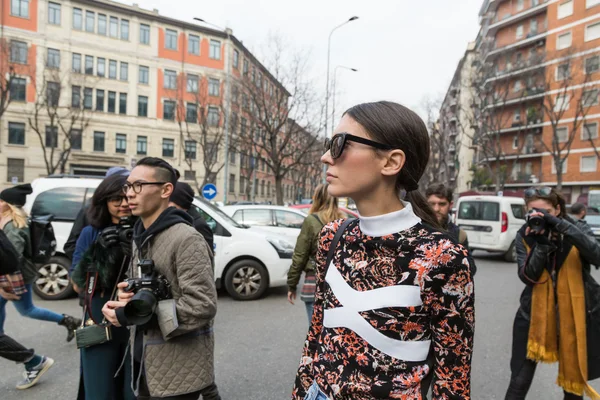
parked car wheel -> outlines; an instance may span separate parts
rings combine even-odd
[[[241,260],[234,263],[227,272],[225,278],[225,287],[230,296],[236,300],[254,300],[260,298],[265,292],[268,287],[268,274],[265,268],[259,262],[252,260]]]
[[[39,265],[38,273],[38,277],[34,283],[33,290],[38,296],[45,300],[59,300],[74,296],[74,292],[68,274],[70,262],[66,257],[60,256],[53,256],[48,263]]]
[[[513,241],[507,252],[504,255],[504,257],[505,261],[513,263],[517,261],[517,257],[516,246],[515,242]]]

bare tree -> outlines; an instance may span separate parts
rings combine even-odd
[[[223,169],[225,157],[219,157],[221,152],[225,151],[223,141],[225,132],[223,128],[224,108],[220,95],[221,89],[213,96],[209,95],[208,84],[206,80],[199,82],[195,80],[184,82],[181,74],[177,90],[171,99],[175,105],[176,113],[174,117],[178,125],[180,136],[180,151],[183,155],[179,160],[183,159],[190,171],[195,171],[194,165],[200,152],[203,171],[202,180],[199,180],[195,173],[187,179],[193,179],[198,192],[206,183],[216,183],[218,173]]]
[[[446,185],[452,182],[452,177],[456,178],[456,171],[450,168],[452,160],[449,154],[451,144],[452,133],[449,128],[451,117],[446,110],[441,108],[442,101],[428,98],[423,101],[423,108],[427,115],[427,126],[429,131],[430,143],[430,157],[427,168],[420,182],[421,188],[424,191],[432,182],[445,181]]]
[[[28,116],[28,123],[38,136],[42,150],[47,174],[65,173],[67,163],[73,147],[81,147],[81,134],[88,128],[92,114],[92,100],[94,83],[86,76],[75,77],[70,73],[62,73],[58,70],[47,69],[43,72],[41,81],[35,81],[36,99],[33,110]],[[70,99],[72,104],[68,104],[69,97],[65,95],[65,89],[75,83]],[[83,100],[80,94],[83,89]]]
[[[272,36],[269,40],[265,61],[265,70],[255,67],[243,75],[240,81],[240,89],[242,97],[242,111],[255,128],[248,136],[240,135],[237,146],[241,152],[250,150],[249,156],[263,159],[274,176],[276,199],[277,204],[283,204],[283,180],[289,178],[291,171],[316,162],[313,154],[314,144],[320,140],[314,133],[319,131],[320,126],[315,125],[313,121],[319,121],[320,104],[307,74],[307,55],[302,52],[293,53],[288,45],[279,38]]]
[[[11,93],[11,89],[15,87],[16,79],[21,78],[26,78],[30,76],[32,70],[29,64],[28,49],[24,43],[15,44],[10,42],[3,37],[0,37],[0,132],[2,128],[2,117],[17,94]],[[26,98],[26,89],[22,95]]]
[[[579,130],[584,125],[590,108],[598,104],[599,92],[597,84],[592,81],[592,66],[588,65],[586,59],[595,59],[600,53],[586,54],[586,58],[575,55],[576,51],[572,49],[569,53],[561,52],[560,57],[562,61],[554,68],[547,68],[544,77],[544,86],[545,94],[543,104],[543,110],[551,128],[551,137],[549,142],[543,141],[542,144],[544,149],[551,154],[556,173],[557,185],[557,190],[562,190],[563,172],[563,166],[570,154],[572,145]],[[586,127],[585,132],[597,156],[598,152],[592,133]],[[595,65],[596,70],[599,65]]]
[[[479,166],[474,168],[474,174],[492,181],[496,191],[502,191],[506,182],[522,179],[518,172],[518,161],[522,154],[533,150],[533,144],[522,138],[541,117],[541,110],[536,107],[537,95],[543,92],[535,69],[528,70],[527,66],[543,63],[543,55],[540,51],[531,53],[528,61],[524,62],[517,58],[499,67],[497,63],[485,59],[486,49],[484,44],[479,55],[470,87],[460,89],[471,91],[472,104],[467,107],[460,107],[461,118],[456,119],[462,133],[472,132],[470,137],[479,154],[478,160]],[[502,139],[509,131],[518,137],[516,145],[507,149],[507,141]],[[479,171],[480,167],[486,169],[486,173]],[[478,178],[475,183],[483,183]]]

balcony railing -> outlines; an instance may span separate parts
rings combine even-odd
[[[525,145],[522,150],[522,154],[524,155],[528,155],[539,154],[543,153],[543,149],[541,145],[537,145],[533,144],[534,145]]]
[[[526,70],[542,68],[544,67],[543,62],[544,58],[540,56],[532,56],[526,60],[522,60],[514,63],[510,63],[506,65],[505,69],[496,71],[495,76],[489,80],[496,78],[501,78],[508,75],[517,75],[521,72],[523,72]]]
[[[547,33],[547,27],[543,26],[545,27],[540,27],[534,35],[527,35],[520,39],[515,42],[505,45],[499,48],[496,43],[493,44],[485,56],[485,58],[493,56],[504,52],[510,50],[515,49],[534,43],[539,40],[540,41],[539,46],[543,46]]]
[[[487,105],[486,108],[493,108],[506,106],[517,103],[530,101],[538,99],[543,96],[545,92],[545,88],[541,87],[534,87],[522,89],[516,92],[512,92],[505,97],[496,102],[492,104]]]
[[[539,183],[541,180],[541,176],[538,174],[517,173],[509,176],[506,183],[511,184],[528,184]]]
[[[492,22],[488,29],[491,33],[495,33],[496,30],[500,28],[517,22],[530,17],[534,15],[539,13],[544,12],[548,5],[548,0],[541,0],[537,1],[533,1],[530,7],[517,11],[513,13],[506,13],[500,14],[496,13],[495,17]]]

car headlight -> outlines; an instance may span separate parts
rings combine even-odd
[[[280,258],[287,259],[291,259],[293,255],[294,249],[293,245],[287,241],[279,238],[267,237],[267,241],[274,247],[278,254]]]

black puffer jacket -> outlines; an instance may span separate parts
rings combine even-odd
[[[518,276],[527,285],[521,295],[519,312],[518,316],[529,321],[530,317],[533,287],[540,279],[544,269],[551,271],[554,264],[556,273],[552,275],[552,279],[556,281],[557,273],[574,245],[579,251],[581,258],[586,301],[588,349],[589,379],[600,377],[600,343],[597,338],[600,337],[600,286],[591,275],[590,265],[600,265],[600,245],[595,239],[593,234],[572,219],[568,217],[559,222],[554,229],[561,234],[562,239],[557,242],[551,241],[545,236],[525,236],[526,224],[519,230],[516,236],[516,243],[518,270]],[[528,253],[526,243],[530,250]]]

